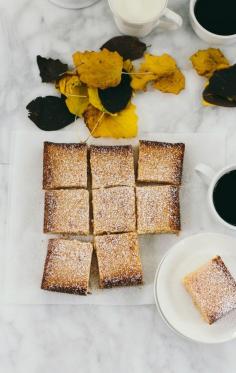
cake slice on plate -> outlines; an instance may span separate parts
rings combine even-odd
[[[236,282],[220,256],[216,256],[195,271],[185,276],[183,280],[184,286],[191,296],[194,303],[200,312],[203,318],[207,323],[212,324],[232,310],[236,308]]]

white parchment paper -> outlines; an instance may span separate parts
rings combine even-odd
[[[217,170],[225,165],[225,144],[226,140],[224,134],[164,134],[150,133],[139,136],[143,139],[148,139],[171,142],[180,141],[186,143],[186,148],[184,164],[183,185],[181,195],[182,232],[178,237],[173,235],[143,236],[140,240],[140,247],[144,273],[145,284],[141,287],[119,288],[102,290],[98,288],[98,283],[95,269],[92,278],[92,293],[86,297],[42,291],[40,287],[47,247],[48,236],[42,233],[43,225],[43,211],[42,170],[43,141],[66,142],[79,142],[78,131],[71,131],[46,132],[38,131],[15,131],[13,139],[9,181],[10,189],[9,194],[7,240],[6,247],[2,248],[4,252],[4,276],[3,291],[1,299],[3,303],[24,304],[89,304],[112,305],[127,305],[150,304],[154,303],[153,292],[153,282],[156,269],[163,256],[172,245],[185,236],[201,231],[223,231],[219,225],[215,223],[208,209],[206,198],[206,187],[194,171],[194,167],[200,162],[204,162]],[[106,140],[101,143],[111,144],[128,143],[137,146],[137,140],[127,140],[123,141]],[[98,139],[91,141],[98,144],[102,141]]]

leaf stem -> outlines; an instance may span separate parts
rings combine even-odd
[[[126,72],[122,72],[122,74],[131,75],[154,75],[154,73],[150,72],[136,72],[130,73]]]
[[[71,97],[75,97],[88,98],[88,96],[84,95],[79,95],[69,94],[66,96]]]
[[[85,141],[86,144],[90,138],[93,134],[97,128],[105,114],[105,112],[102,112],[102,113],[98,119],[92,130],[89,135]]]
[[[77,67],[75,65],[75,68],[69,72],[72,74],[72,75],[77,73]]]

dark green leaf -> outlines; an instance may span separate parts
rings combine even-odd
[[[45,58],[38,55],[37,58],[37,63],[40,71],[40,75],[42,80],[42,82],[53,82],[55,81],[63,75],[68,69],[68,65],[61,62],[59,59],[55,60],[51,58]]]
[[[223,97],[217,95],[213,93],[208,90],[208,88],[207,86],[203,92],[203,99],[207,102],[214,105],[218,106],[227,107],[236,107],[236,102]]]
[[[127,35],[122,35],[124,36],[118,36],[114,37],[106,42],[101,48],[101,49],[105,48],[109,50],[110,51],[115,51],[119,53],[124,59],[125,60],[127,59],[134,60],[142,57],[147,48],[146,44],[142,42],[136,37],[131,36]]]
[[[116,113],[124,109],[127,105],[131,98],[132,94],[132,89],[130,85],[131,83],[131,79],[130,75],[126,74],[122,74],[122,78],[120,83],[118,86],[105,89],[98,89],[98,91],[99,97],[105,109],[111,113]]]
[[[70,113],[65,103],[65,97],[47,96],[45,97],[38,97],[34,100],[29,103],[26,108],[28,111],[28,117],[41,129],[45,131],[52,131],[61,129],[70,124],[74,121],[75,117],[74,115]]]
[[[222,69],[214,72],[212,76],[209,81],[209,83],[203,92],[203,96],[204,100],[210,103],[218,106],[231,107],[236,107],[236,64],[228,68]]]

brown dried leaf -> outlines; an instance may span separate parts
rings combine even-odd
[[[140,41],[137,37],[126,35],[121,35],[123,36],[118,36],[114,37],[106,42],[101,48],[101,49],[105,48],[109,50],[110,51],[115,51],[119,53],[124,59],[127,59],[134,60],[142,57],[144,53],[147,48],[146,44]]]

